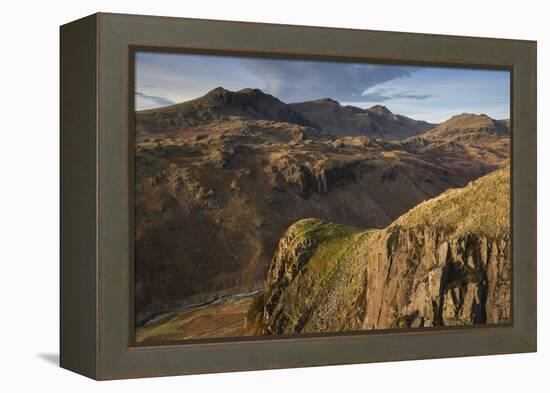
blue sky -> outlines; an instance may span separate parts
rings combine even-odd
[[[329,97],[345,105],[353,105],[364,108],[379,104],[387,106],[392,112],[421,120],[441,122],[456,114],[467,112],[480,114],[484,113],[496,119],[510,118],[509,71],[437,67],[430,67],[358,63],[256,58],[207,55],[146,52],[137,52],[136,57],[135,77],[136,110],[165,106],[199,97],[218,86],[231,90],[246,88],[258,88],[288,103]]]

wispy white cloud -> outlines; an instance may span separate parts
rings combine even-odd
[[[284,100],[290,102],[303,101],[318,98],[328,97],[337,100],[349,100],[361,94],[367,89],[382,83],[397,79],[408,78],[416,71],[416,67],[393,65],[381,65],[346,63],[338,62],[271,60],[247,59],[242,61],[245,68],[264,81],[266,90]]]
[[[450,67],[431,67],[296,60],[189,54],[138,52],[136,56],[136,90],[144,95],[136,98],[136,108],[140,109],[166,105],[173,102],[182,102],[201,96],[216,87],[222,86],[230,90],[238,90],[244,88],[258,88],[286,102],[296,102],[328,97],[344,103],[353,103],[357,106],[366,107],[383,103],[394,112],[415,118],[436,122],[445,120],[446,116],[464,112],[483,113],[495,118],[508,118],[510,108],[510,75],[508,71],[454,68]]]
[[[396,88],[388,87],[384,88],[374,86],[367,89],[361,94],[361,99],[366,102],[383,102],[395,99],[426,100],[434,95],[428,94],[416,94],[410,90],[400,90]]]
[[[135,104],[136,110],[150,109],[153,108],[165,106],[170,105],[175,103],[171,100],[164,97],[148,95],[142,93],[136,90],[135,95]]]

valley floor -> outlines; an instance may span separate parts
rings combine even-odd
[[[136,342],[168,341],[173,340],[230,337],[244,336],[245,326],[245,316],[252,302],[253,297],[245,297],[237,298],[218,304],[210,304],[189,309],[174,313],[164,318],[137,329],[136,334]]]

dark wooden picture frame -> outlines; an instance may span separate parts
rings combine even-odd
[[[526,41],[385,32],[110,14],[101,13],[61,26],[61,366],[95,379],[109,379],[246,370],[528,352],[536,350],[536,42]],[[174,51],[299,58],[368,61],[389,63],[511,69],[512,210],[513,296],[511,325],[478,328],[453,328],[407,329],[278,337],[250,337],[184,342],[170,345],[138,346],[134,343],[133,315],[133,137],[132,55],[137,48],[158,48]]]

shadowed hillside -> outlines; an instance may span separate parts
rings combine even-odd
[[[420,134],[436,126],[424,121],[419,121],[400,115],[393,114],[387,107],[379,105],[366,109],[350,106],[342,106],[337,101],[328,98],[317,100],[290,104],[290,107],[317,124],[324,130],[338,136],[365,136],[387,140],[400,139]]]
[[[245,89],[235,92],[218,87],[202,97],[189,101],[161,108],[141,111],[137,113],[137,131],[153,131],[165,133],[181,131],[190,126],[209,122],[213,120],[222,120],[230,116],[235,116],[252,119],[258,119],[286,122],[318,128],[316,124],[306,119],[299,113],[286,104],[271,95],[263,93],[260,89]]]

